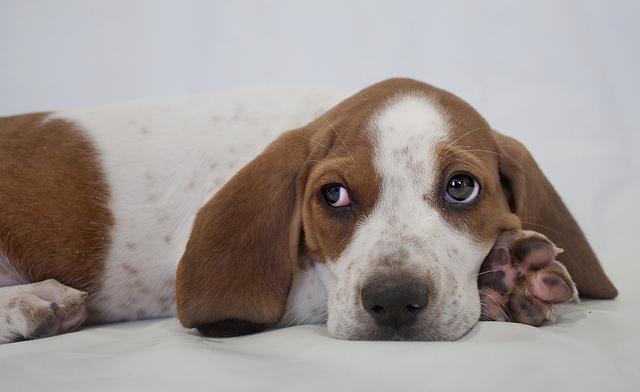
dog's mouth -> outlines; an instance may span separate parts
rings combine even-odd
[[[368,331],[352,337],[348,340],[373,341],[427,341],[444,340],[442,339],[434,338],[427,330],[414,327],[402,327],[398,328],[388,327],[375,327]]]
[[[333,337],[345,340],[368,341],[456,341],[470,332],[479,320],[480,310],[475,311],[452,305],[445,310],[438,310],[445,308],[434,303],[432,309],[414,309],[414,305],[408,305],[404,310],[389,311],[374,307],[375,310],[368,311],[363,308],[358,309],[352,316],[344,319],[338,318],[338,322],[328,322],[329,331]],[[457,300],[452,302],[460,304],[461,300]]]
[[[338,332],[332,335],[338,339],[360,341],[455,341],[467,335],[473,328],[477,322],[473,322],[462,329],[459,324],[454,328],[440,328],[437,326],[427,325],[430,323],[418,323],[414,325],[397,327],[370,325],[367,327],[355,328],[350,331],[344,332]]]

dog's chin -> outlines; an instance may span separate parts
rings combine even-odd
[[[475,325],[477,321],[474,322],[458,323],[453,327],[444,325],[440,326],[415,325],[397,328],[383,327],[370,323],[363,325],[342,329],[329,330],[331,336],[335,338],[343,340],[366,341],[455,341],[466,335]]]

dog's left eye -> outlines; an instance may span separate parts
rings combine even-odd
[[[322,195],[326,202],[332,207],[336,208],[340,207],[349,206],[351,203],[348,192],[345,187],[338,185],[331,185],[322,189]]]
[[[470,203],[476,199],[480,190],[480,185],[474,178],[466,174],[457,174],[450,178],[447,183],[445,198],[446,201],[451,203],[462,204]]]

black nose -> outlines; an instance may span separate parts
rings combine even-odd
[[[412,324],[416,319],[419,313],[427,308],[428,300],[428,290],[425,284],[417,280],[411,280],[396,278],[391,279],[377,280],[371,282],[365,286],[361,293],[363,306],[374,319],[379,326],[390,326],[395,328]]]

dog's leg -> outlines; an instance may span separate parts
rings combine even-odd
[[[0,344],[20,340],[44,337],[72,331],[82,324],[86,318],[87,312],[85,301],[88,294],[63,285],[55,280],[51,279],[45,281],[24,285],[0,287]]]
[[[538,326],[547,320],[554,321],[556,304],[574,300],[579,302],[577,289],[566,269],[555,257],[563,251],[543,235],[532,231],[517,230],[502,232],[482,265],[478,279],[482,306],[482,320],[510,321]]]

